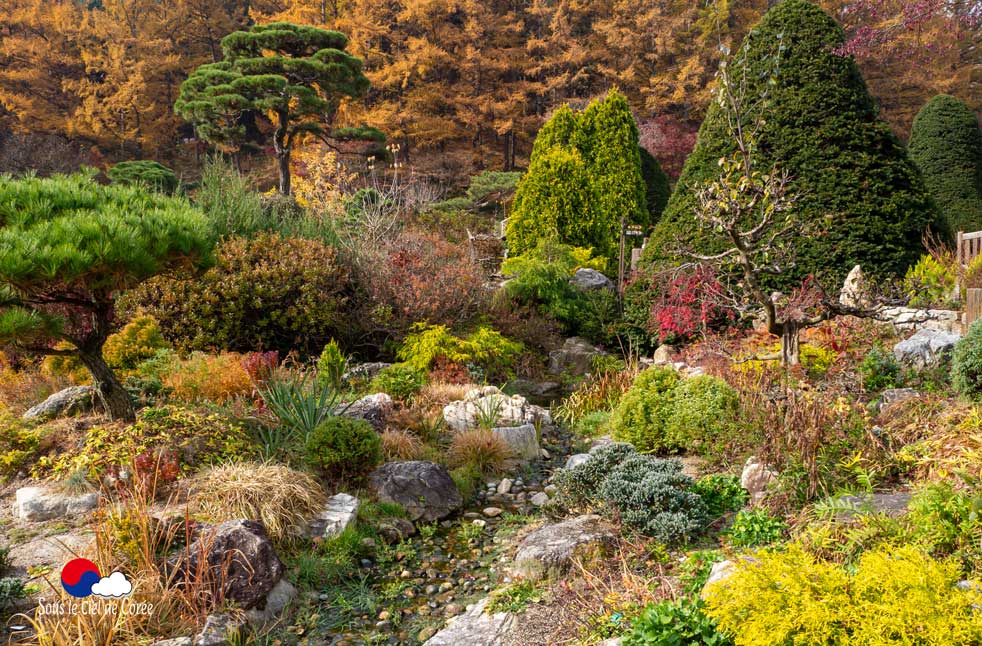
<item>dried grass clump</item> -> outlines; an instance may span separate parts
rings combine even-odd
[[[326,503],[326,495],[318,482],[313,476],[282,465],[270,463],[237,462],[210,467],[191,479],[188,506],[191,513],[215,522],[244,518],[262,521],[271,540],[279,541],[297,535],[313,515],[320,511]]]
[[[948,400],[911,400],[890,406],[880,417],[885,434],[904,447],[898,453],[899,460],[913,467],[917,479],[930,481],[945,479],[962,480],[954,477],[959,475],[977,479],[982,477],[982,408],[969,404]]]
[[[32,367],[18,368],[13,365],[4,354],[0,352],[0,410],[6,409],[12,414],[18,416],[31,407],[47,398],[51,394],[71,385],[71,381],[67,376],[48,374]]]
[[[490,430],[484,429],[478,429],[459,433],[454,436],[449,452],[449,458],[452,465],[456,467],[469,467],[479,471],[483,474],[497,473],[503,471],[513,456],[512,450],[504,440]]]
[[[413,434],[407,431],[395,430],[385,430],[381,437],[383,453],[386,461],[411,460],[420,459],[425,450],[425,446],[421,440]]]
[[[432,409],[437,407],[441,408],[454,401],[462,400],[470,390],[479,387],[474,384],[463,384],[440,382],[436,382],[425,385],[417,397],[418,407],[424,410]]]

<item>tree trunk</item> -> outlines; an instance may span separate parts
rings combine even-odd
[[[289,195],[291,191],[290,151],[277,152],[278,169],[279,173],[279,192],[284,195]]]
[[[135,411],[129,395],[112,370],[105,362],[100,349],[92,352],[79,352],[79,358],[92,375],[95,391],[111,419],[130,422],[135,421]]]
[[[797,324],[789,322],[785,322],[781,336],[781,359],[782,365],[789,367],[798,365],[800,361],[800,351],[799,328]]]

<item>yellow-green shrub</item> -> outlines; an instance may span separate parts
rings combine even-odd
[[[825,646],[829,644],[848,644],[852,646],[876,646],[894,644],[922,644],[926,646],[962,646],[982,643],[982,615],[971,606],[982,602],[982,594],[975,588],[963,590],[955,586],[961,578],[956,562],[935,560],[912,547],[883,548],[863,554],[852,574],[836,564],[821,560],[807,553],[798,545],[792,545],[784,552],[760,552],[751,560],[739,561],[733,574],[705,591],[706,614],[716,621],[720,630],[733,636],[736,646]]]
[[[931,255],[923,255],[916,265],[909,268],[904,279],[904,290],[910,301],[911,307],[930,307],[943,305],[952,299],[957,276],[955,257],[951,255],[943,262]]]
[[[103,356],[109,366],[122,371],[132,371],[143,361],[153,358],[158,350],[170,348],[170,344],[164,338],[157,322],[152,316],[139,315],[126,324],[120,331],[112,335],[107,339],[103,349]]]
[[[416,324],[397,353],[398,358],[420,372],[426,373],[438,358],[462,365],[472,364],[495,376],[507,377],[513,375],[513,366],[524,349],[521,343],[511,341],[495,330],[482,326],[464,338],[454,335],[446,326],[436,325]]]
[[[653,367],[639,374],[631,387],[624,395],[612,414],[610,424],[615,439],[632,443],[639,452],[659,452],[680,448],[666,438],[665,430],[672,404],[672,392],[680,381],[680,377],[677,371],[671,368]]]
[[[52,459],[42,457],[36,464],[33,474],[63,477],[80,470],[84,470],[96,479],[110,467],[127,466],[138,455],[153,450],[169,451],[176,454],[185,473],[198,465],[219,463],[236,458],[250,458],[254,453],[254,445],[244,428],[217,414],[207,414],[172,406],[146,408],[140,411],[136,424],[129,425],[116,424],[91,428],[86,433],[84,444],[77,452],[62,454]]]

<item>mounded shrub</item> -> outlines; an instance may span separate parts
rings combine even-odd
[[[639,374],[631,388],[625,393],[611,415],[610,426],[615,439],[631,443],[638,451],[645,453],[666,452],[682,448],[669,440],[666,430],[670,418],[673,401],[673,392],[681,379],[679,373],[672,368],[662,367],[653,367]]]
[[[909,144],[909,155],[921,171],[926,187],[952,230],[969,232],[982,229],[982,134],[976,114],[968,105],[953,96],[940,95],[931,99],[920,111],[913,122]]]
[[[387,367],[380,371],[372,380],[368,388],[374,392],[383,392],[398,400],[407,401],[420,392],[427,382],[425,373],[406,363],[398,363]]]
[[[952,383],[956,391],[962,395],[977,400],[982,399],[982,323],[976,322],[971,325],[967,333],[955,346],[952,358]]]
[[[748,36],[730,70],[735,87],[745,83],[747,97],[761,96],[774,68],[774,56],[780,59],[775,85],[770,87],[764,115],[765,121],[759,132],[756,162],[763,171],[775,164],[792,176],[790,189],[798,198],[792,213],[802,225],[822,225],[823,234],[795,239],[797,262],[795,270],[782,276],[777,287],[794,286],[810,273],[838,289],[847,272],[858,263],[872,276],[901,276],[923,253],[922,235],[932,225],[943,235],[950,235],[932,204],[919,173],[888,125],[878,118],[878,109],[852,57],[838,55],[834,50],[844,42],[844,32],[834,19],[806,0],[786,0],[774,6]],[[700,129],[695,149],[686,162],[676,188],[645,250],[644,261],[653,265],[670,259],[676,239],[703,253],[722,251],[725,239],[697,224],[695,218],[696,190],[719,175],[718,159],[734,154],[735,143],[728,133],[727,119],[721,108],[712,103]]]
[[[366,473],[382,460],[382,443],[379,435],[367,421],[340,416],[328,418],[312,431],[306,441],[305,448],[307,464],[330,476],[356,477]]]
[[[982,633],[982,615],[976,609],[982,597],[976,584],[963,589],[957,585],[962,576],[954,561],[937,561],[910,546],[880,548],[866,552],[852,571],[809,555],[800,546],[792,545],[787,550],[758,552],[753,559],[737,560],[736,571],[722,582],[709,586],[705,593],[705,614],[717,622],[720,631],[733,636],[735,646],[824,646],[828,644],[859,644],[875,646],[903,643],[946,645],[977,644]]]
[[[104,357],[109,366],[124,371],[132,371],[141,363],[154,357],[158,351],[170,348],[170,344],[165,339],[156,320],[150,316],[142,315],[133,319],[118,332],[109,336],[103,348]]]
[[[571,469],[560,470],[555,477],[560,499],[565,505],[573,506],[585,503],[593,496],[599,488],[601,483],[614,468],[628,458],[637,455],[637,451],[631,445],[624,443],[613,443],[594,450],[587,461]]]
[[[173,170],[155,161],[147,160],[121,161],[109,169],[106,174],[112,182],[125,185],[143,185],[158,191],[169,194],[175,192],[179,185],[179,181]]]
[[[740,406],[739,394],[723,380],[717,377],[706,375],[702,375],[682,380],[673,392],[670,418],[666,420],[665,431],[666,443],[682,448],[704,452],[732,436],[735,430]]]
[[[349,271],[334,249],[314,240],[281,237],[275,234],[261,234],[252,239],[234,238],[225,241],[217,248],[217,265],[195,278],[177,279],[158,277],[143,285],[127,297],[126,306],[133,310],[141,308],[157,320],[165,336],[181,351],[221,349],[246,352],[258,349],[280,351],[283,355],[295,350],[307,355],[318,354],[326,343],[348,331]]]

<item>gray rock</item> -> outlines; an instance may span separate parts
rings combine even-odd
[[[382,362],[370,362],[356,365],[350,368],[343,376],[344,381],[361,380],[369,380],[373,378],[384,369],[389,367],[393,364]]]
[[[513,481],[509,478],[503,478],[499,483],[497,487],[496,492],[501,495],[508,494],[511,490],[513,485]]]
[[[539,507],[546,505],[549,501],[549,495],[543,492],[537,492],[531,496],[530,501],[534,506]]]
[[[622,642],[622,637],[614,637],[616,638],[611,638],[604,641],[600,643],[600,646],[621,646]]]
[[[329,539],[339,535],[356,521],[360,501],[356,497],[343,493],[339,493],[328,499],[326,507],[311,522],[311,536]]]
[[[594,269],[586,268],[579,268],[569,282],[579,289],[585,291],[590,291],[603,289],[612,290],[615,288],[614,282],[602,273]]]
[[[445,466],[426,461],[406,461],[404,462],[389,462],[377,468],[369,477],[369,484],[380,501],[400,504],[404,507],[413,521],[431,522],[445,518],[461,508],[463,501],[461,494]]]
[[[540,401],[543,400],[554,399],[562,397],[566,392],[562,384],[550,381],[540,382],[522,379],[517,379],[510,382],[510,390],[515,393],[527,398],[533,398]]]
[[[910,388],[900,388],[896,389],[890,389],[884,390],[881,394],[879,404],[879,410],[882,411],[893,404],[920,397],[922,393],[916,389]]]
[[[509,447],[516,458],[522,461],[531,461],[540,457],[540,449],[535,425],[525,424],[520,426],[508,427],[496,427],[492,429],[493,433],[503,439]]]
[[[171,567],[178,570],[178,581],[207,570],[211,572],[212,580],[224,582],[223,592],[225,600],[237,602],[245,611],[260,605],[282,577],[284,568],[271,543],[262,524],[251,520],[233,520],[210,526],[204,526],[198,531],[194,541],[185,552],[171,559]],[[202,555],[206,563],[200,563]]]
[[[515,627],[515,618],[513,614],[501,612],[493,614],[488,614],[484,611],[489,600],[485,599],[473,606],[469,606],[466,612],[450,620],[444,628],[424,642],[424,646],[502,646],[506,641]]]
[[[403,541],[414,535],[416,531],[415,525],[407,519],[395,517],[380,519],[377,525],[378,532],[385,541],[390,544],[395,544]]]
[[[89,512],[98,506],[99,498],[99,493],[89,493],[78,495],[69,495],[50,491],[40,487],[24,487],[17,490],[15,494],[15,508],[18,518],[28,521],[44,521],[58,518],[73,517]]]
[[[23,420],[43,421],[54,418],[73,415],[91,410],[93,406],[94,390],[92,386],[73,386],[53,394],[43,401],[27,410],[22,416]]]
[[[246,616],[250,624],[261,625],[273,620],[282,613],[297,595],[297,590],[291,583],[282,577],[267,595],[262,608],[254,608],[246,611]]]
[[[673,346],[665,344],[661,344],[655,351],[652,358],[653,363],[659,365],[670,364],[674,364],[676,352],[677,352]]]
[[[588,461],[591,455],[587,454],[575,454],[569,456],[566,461],[564,465],[564,469],[571,469],[576,467]]]
[[[770,487],[777,479],[778,474],[767,466],[758,461],[756,457],[749,457],[741,474],[741,486],[748,491],[752,502],[757,502],[765,497]]]
[[[380,431],[384,428],[385,422],[393,407],[393,400],[387,393],[377,393],[371,395],[367,395],[345,407],[341,407],[338,412],[346,417],[368,421],[376,431]]]
[[[482,418],[494,418],[493,426],[517,426],[536,423],[551,424],[551,416],[548,410],[531,404],[521,395],[508,396],[492,385],[473,389],[466,394],[463,400],[452,402],[443,408],[443,418],[449,429],[455,432],[459,432],[477,428]]]
[[[610,544],[616,537],[616,531],[596,515],[584,515],[554,524],[544,526],[530,533],[519,546],[512,564],[509,569],[511,575],[519,578],[538,579],[552,573],[560,573],[566,570],[574,558],[601,550]]]
[[[595,356],[607,355],[607,353],[594,346],[584,339],[579,337],[566,338],[563,347],[550,353],[549,371],[553,374],[567,374],[575,376],[587,374],[592,371],[592,363]]]
[[[208,615],[203,628],[194,639],[193,646],[227,646],[230,642],[232,637],[239,634],[244,629],[244,623],[227,614],[221,613]]]
[[[946,355],[950,354],[960,339],[960,335],[934,330],[920,330],[907,340],[902,341],[894,346],[894,354],[899,362],[907,366],[918,369],[922,369],[934,366],[941,362]]]
[[[181,637],[152,642],[154,646],[193,646],[194,642],[194,638],[189,636],[185,637]]]
[[[843,518],[849,518],[857,515],[870,514],[882,514],[894,517],[904,515],[907,511],[911,498],[911,494],[906,492],[897,492],[893,493],[880,493],[866,494],[858,496],[852,495],[841,496],[838,500],[853,508],[842,512],[838,515]]]
[[[494,518],[500,516],[503,512],[502,508],[494,507],[486,507],[482,512],[486,517],[490,518]]]

